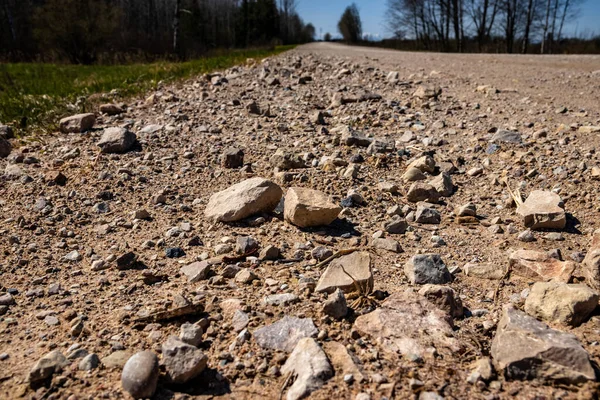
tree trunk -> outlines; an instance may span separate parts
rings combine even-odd
[[[175,0],[175,8],[173,24],[173,51],[179,58],[180,54],[180,40],[179,36],[180,20],[180,6],[181,0]]]
[[[534,2],[533,0],[529,0],[526,18],[526,22],[522,49],[522,54],[526,54],[528,49],[530,30],[533,18],[533,10]]]
[[[546,50],[547,42],[548,27],[549,23],[550,8],[551,0],[547,0],[545,23],[543,29],[543,34],[541,46],[541,54],[544,54]]]

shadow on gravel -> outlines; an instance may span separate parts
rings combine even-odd
[[[184,384],[178,385],[168,382],[163,379],[159,382],[159,389],[153,398],[160,400],[165,400],[177,398],[181,398],[181,393],[185,393],[194,396],[222,396],[231,393],[230,383],[227,379],[219,373],[216,369],[206,368],[200,375]]]
[[[578,228],[581,224],[580,219],[579,221],[576,217],[569,213],[566,213],[566,225],[564,229],[565,232],[572,234],[576,234],[581,235],[582,233]]]

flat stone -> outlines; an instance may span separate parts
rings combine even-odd
[[[180,268],[180,272],[184,274],[188,278],[188,282],[192,283],[208,279],[211,269],[210,263],[206,261],[201,261],[199,262],[195,262],[184,266]]]
[[[60,131],[64,133],[80,133],[91,129],[93,126],[96,120],[95,114],[91,113],[84,113],[75,115],[61,119],[59,123]]]
[[[123,350],[118,350],[105,357],[101,359],[101,363],[106,369],[117,368],[123,368],[128,360],[132,355],[131,351]]]
[[[412,284],[444,284],[449,282],[452,280],[452,276],[441,258],[438,254],[419,254],[414,256],[405,264],[404,271],[407,277]]]
[[[409,359],[422,359],[428,354],[433,358],[433,353],[426,351],[430,348],[435,348],[438,353],[450,354],[459,351],[461,347],[458,340],[453,336],[452,318],[448,313],[440,309],[424,297],[416,293],[411,288],[402,292],[393,294],[374,311],[368,314],[359,316],[355,321],[354,328],[362,335],[368,336],[385,353],[393,359],[400,355]]]
[[[283,366],[281,370],[283,375],[291,374],[295,378],[294,382],[287,392],[286,400],[297,400],[308,396],[314,391],[320,388],[327,380],[333,376],[333,370],[325,353],[313,338],[304,338],[299,341]]]
[[[263,305],[278,306],[287,305],[295,303],[299,301],[299,297],[292,293],[279,293],[281,294],[276,294],[265,296],[262,301]]]
[[[530,250],[518,250],[509,255],[509,266],[512,272],[523,277],[538,281],[554,279],[552,280],[568,283],[576,267],[575,263],[568,261],[560,261],[554,258],[550,257],[547,253]]]
[[[384,223],[384,230],[389,233],[394,234],[404,234],[408,228],[408,224],[405,219],[398,216],[393,216],[392,218]]]
[[[269,212],[275,209],[281,198],[283,193],[280,187],[276,184],[263,178],[256,177],[245,180],[211,196],[205,211],[205,216],[209,219],[222,222],[234,222],[262,212]]]
[[[337,127],[332,130],[333,133],[337,133],[341,134],[341,143],[347,146],[351,146],[368,147],[371,143],[372,139],[368,138],[360,132],[348,126],[344,125],[343,126]]]
[[[100,112],[107,115],[111,116],[120,114],[124,112],[124,109],[120,106],[116,104],[101,104],[99,108]]]
[[[285,220],[293,224],[302,228],[327,225],[334,221],[342,209],[340,206],[330,201],[329,196],[322,192],[310,189],[297,187],[293,187],[288,190],[285,200],[284,211],[284,216]]]
[[[587,286],[583,284],[569,284],[558,282],[536,282],[531,288],[528,296],[525,302],[525,311],[538,319],[550,322],[554,322],[572,326],[578,326],[588,318],[598,305],[598,294]]]
[[[379,249],[386,250],[395,253],[399,253],[404,252],[399,242],[393,239],[385,238],[375,238],[372,244],[374,248]]]
[[[427,178],[426,176],[422,171],[415,167],[409,167],[402,176],[402,180],[405,182],[412,182],[425,180]]]
[[[316,291],[320,292],[333,293],[338,287],[345,293],[354,292],[355,288],[352,278],[361,286],[373,287],[373,277],[371,267],[371,255],[367,252],[356,252],[334,259],[329,265],[319,280]]]
[[[207,367],[208,357],[195,347],[182,341],[178,337],[170,336],[162,346],[163,363],[169,380],[179,384],[184,383],[199,375]]]
[[[318,331],[311,318],[300,318],[286,316],[274,323],[260,328],[253,332],[253,336],[257,343],[261,348],[291,352],[301,339],[317,335]]]
[[[413,93],[413,97],[415,97],[423,100],[436,99],[440,94],[441,96],[442,91],[441,87],[437,86],[419,86],[415,92]]]
[[[159,365],[157,356],[153,352],[147,351],[141,351],[130,357],[124,366],[121,376],[121,384],[124,390],[130,394],[135,399],[151,398],[155,393],[159,375]]]
[[[367,378],[359,360],[349,352],[343,344],[338,342],[330,341],[323,344],[323,349],[327,355],[335,371],[336,375],[340,376],[347,375],[352,375],[357,382],[364,382]]]
[[[501,143],[518,144],[522,143],[521,133],[507,130],[498,130],[492,137],[489,142],[496,143]]]
[[[78,364],[78,369],[81,371],[89,371],[97,368],[100,364],[100,360],[97,354],[93,353],[86,355],[83,359],[82,358]]]
[[[269,161],[272,166],[280,170],[285,171],[293,169],[305,168],[306,166],[304,160],[298,155],[292,153],[283,149],[279,149],[270,157]]]
[[[466,263],[462,269],[466,276],[470,276],[483,279],[495,280],[499,280],[503,278],[506,271],[502,267],[491,264],[485,263]]]
[[[101,149],[101,153],[123,153],[129,151],[137,141],[136,135],[132,132],[124,128],[116,127],[112,127],[110,128],[106,128],[100,140],[97,144]]]
[[[536,190],[531,192],[528,198],[522,205],[517,208],[517,213],[523,217],[525,226],[531,229],[563,229],[566,224],[566,216],[563,202],[559,195],[555,193],[547,191]]]
[[[506,305],[491,346],[491,355],[498,366],[504,370],[505,379],[520,379],[524,380],[537,379],[544,381],[555,381],[570,384],[581,383],[590,380],[595,380],[595,373],[590,361],[589,356],[575,336],[570,334],[549,328],[548,326],[523,312],[516,309],[510,305]]]

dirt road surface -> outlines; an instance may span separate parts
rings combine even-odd
[[[600,56],[470,55],[399,52],[317,42],[283,54],[175,84],[162,84],[153,92],[123,104],[116,94],[103,94],[107,107],[65,122],[61,133],[17,139],[0,127],[0,213],[0,398],[70,399],[119,399],[133,396],[160,399],[223,398],[408,399],[598,398],[597,366],[600,361],[600,317],[598,307],[600,236],[592,237],[599,227]],[[137,365],[124,364],[135,352],[148,351]],[[243,181],[235,193],[215,194]]]

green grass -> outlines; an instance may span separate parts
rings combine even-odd
[[[213,56],[185,62],[159,62],[147,64],[134,64],[109,66],[95,65],[88,66],[24,63],[0,64],[0,123],[13,125],[19,135],[34,130],[46,131],[55,129],[59,119],[65,115],[91,110],[95,104],[89,100],[77,102],[79,98],[99,93],[107,93],[117,88],[119,97],[123,100],[151,89],[160,81],[166,82],[183,79],[217,70],[221,70],[244,62],[249,58],[258,59],[290,50],[295,46],[279,46],[274,49],[246,50],[235,50]]]

